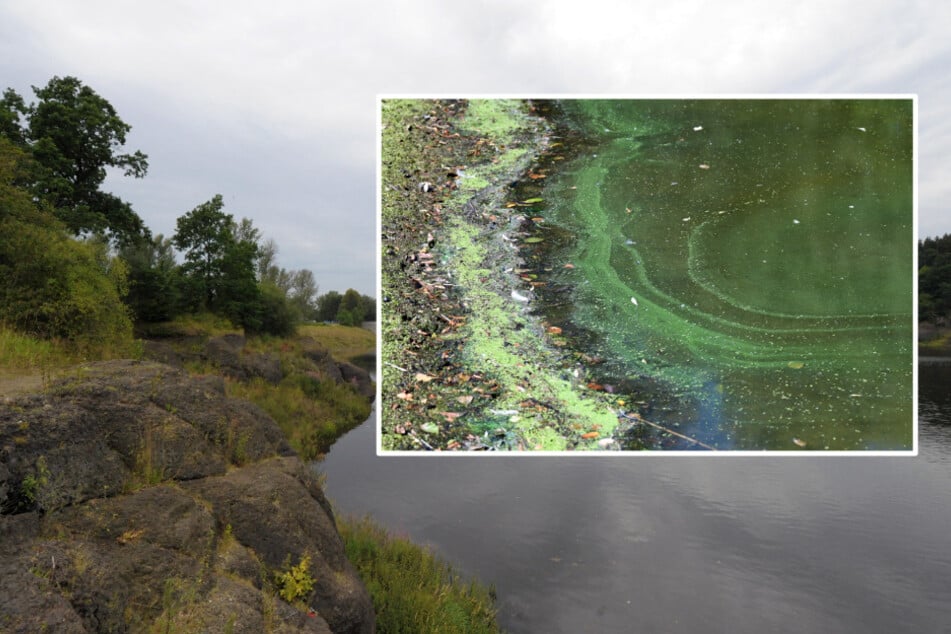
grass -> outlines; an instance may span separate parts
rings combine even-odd
[[[326,452],[337,438],[365,420],[370,414],[371,406],[366,400],[347,386],[328,381],[318,381],[306,376],[291,375],[275,386],[259,378],[245,383],[233,380],[226,380],[226,389],[228,396],[251,401],[266,411],[279,425],[294,449],[306,460],[311,460]]]
[[[310,337],[329,350],[330,354],[336,359],[351,361],[374,354],[376,349],[376,338],[375,333],[364,328],[335,325],[308,325],[298,326],[298,335],[302,337]]]
[[[181,315],[169,321],[142,325],[140,335],[146,338],[181,337],[212,337],[227,334],[240,334],[244,331],[233,324],[226,318],[209,313],[197,313],[199,314]]]
[[[21,333],[0,324],[0,379],[10,387],[19,379],[26,377],[38,377],[37,382],[45,386],[53,378],[62,374],[69,368],[83,362],[124,358],[140,358],[142,354],[141,342],[130,340],[116,343],[89,345],[79,345],[63,340],[48,340]]]
[[[229,397],[251,401],[266,411],[278,424],[294,449],[306,460],[315,459],[327,451],[336,439],[369,417],[372,406],[350,386],[315,378],[309,374],[313,367],[302,354],[306,346],[305,338],[311,338],[330,352],[333,359],[359,362],[375,355],[375,333],[359,327],[305,324],[298,327],[296,336],[284,338],[270,336],[248,337],[243,350],[250,353],[278,355],[285,377],[277,386],[259,378],[244,382],[225,377],[226,392]],[[181,316],[172,321],[148,326],[142,335],[185,339],[185,343],[176,344],[201,348],[201,342],[211,337],[242,332],[225,319],[209,314]],[[191,360],[184,365],[191,374],[216,374],[219,370],[211,363]],[[240,459],[240,439],[236,439],[236,459]]]
[[[422,634],[434,633],[467,633],[478,634],[499,632],[495,615],[493,586],[487,587],[474,580],[466,581],[453,571],[451,566],[428,550],[404,538],[392,535],[366,517],[362,519],[338,519],[338,529],[344,540],[347,555],[370,592],[376,613],[376,631],[380,634],[410,632]]]

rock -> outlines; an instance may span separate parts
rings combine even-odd
[[[205,345],[201,357],[216,365],[223,374],[242,381],[247,381],[258,376],[273,384],[278,384],[284,376],[279,358],[271,354],[244,353],[243,349],[246,342],[244,336],[236,334],[227,334],[222,336],[210,338]]]
[[[375,387],[367,371],[353,364],[346,362],[341,362],[337,364],[342,380],[347,382],[354,386],[358,393],[365,397],[372,399],[375,397]]]
[[[56,382],[44,393],[17,397],[0,406],[0,597],[0,630],[14,632],[54,631],[69,632],[103,631],[374,632],[374,619],[370,597],[347,560],[330,508],[312,473],[290,450],[277,425],[258,407],[226,397],[221,377],[193,378],[169,366],[151,362],[113,361],[82,366],[70,377]],[[309,555],[315,590],[293,605],[280,600],[275,573],[297,563]]]

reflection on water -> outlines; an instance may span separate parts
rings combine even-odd
[[[371,420],[335,444],[324,465],[328,493],[341,513],[370,514],[389,528],[431,545],[458,568],[497,585],[501,623],[509,632],[621,632],[625,631],[844,632],[942,631],[951,620],[946,588],[951,587],[951,560],[947,529],[951,522],[951,364],[921,368],[921,449],[919,457],[789,458],[666,458],[662,456],[580,458],[493,456],[442,458],[434,456],[377,458],[373,453],[375,421]]]
[[[588,335],[575,342],[590,354],[606,358],[609,378],[658,380],[680,395],[683,406],[654,418],[687,431],[706,443],[724,449],[910,449],[913,414],[909,407],[912,384],[912,109],[910,100],[751,100],[611,101],[570,100],[562,102],[568,124],[581,131],[590,148],[565,161],[544,181],[541,237],[553,223],[574,233],[576,240],[547,254],[554,264],[573,263],[572,267],[553,266],[547,282],[559,292],[541,300],[559,304],[556,314]],[[571,288],[571,313],[564,313],[564,288]]]

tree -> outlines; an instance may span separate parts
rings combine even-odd
[[[110,256],[106,244],[101,241],[79,241],[69,237],[64,227],[41,202],[36,201],[28,190],[17,185],[24,171],[29,171],[30,158],[7,139],[0,137],[0,322],[21,332],[45,338],[61,338],[79,347],[100,351],[104,345],[118,350],[132,343],[131,321],[120,297],[127,290],[124,262]]]
[[[127,262],[129,269],[129,292],[125,300],[139,321],[156,322],[170,320],[180,313],[181,305],[181,283],[180,271],[175,260],[172,240],[160,234],[153,239],[136,244],[124,246],[119,255]]]
[[[294,272],[291,276],[290,294],[289,297],[291,303],[299,313],[301,318],[309,320],[314,319],[316,308],[314,303],[318,288],[312,272],[307,269],[302,269]]]
[[[361,302],[364,310],[363,321],[376,321],[376,299],[366,295],[361,295]]]
[[[353,326],[358,326],[362,323],[364,312],[361,295],[355,289],[349,289],[344,293],[339,306],[336,321],[342,325]]]
[[[336,320],[342,298],[342,295],[336,291],[330,291],[317,298],[316,303],[316,321],[329,322]]]
[[[120,118],[111,104],[75,77],[53,77],[44,88],[32,87],[38,102],[28,105],[13,89],[7,89],[0,103],[0,134],[31,153],[38,167],[32,182],[33,193],[50,204],[58,216],[74,234],[109,232],[117,242],[125,244],[147,238],[150,232],[130,205],[112,194],[100,191],[109,167],[123,169],[125,175],[140,178],[148,172],[147,156],[138,150],[130,154],[119,153],[131,128]]]
[[[191,281],[201,297],[200,307],[211,311],[221,291],[220,282],[224,273],[223,266],[226,253],[234,244],[233,217],[223,212],[223,198],[219,194],[180,217],[176,220],[176,231],[172,239],[173,245],[178,249],[185,252],[185,262],[183,272]]]

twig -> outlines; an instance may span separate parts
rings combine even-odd
[[[644,423],[678,437],[687,441],[698,445],[706,449],[713,451],[717,451],[717,449],[700,441],[670,429],[637,416],[632,416],[620,411],[620,415],[629,420],[632,420]]]
[[[398,366],[390,362],[384,361],[383,363],[394,368],[403,372],[407,372],[410,371],[406,369]]]
[[[432,451],[434,450],[433,446],[424,440],[420,438],[414,433],[412,435],[414,440],[415,440],[425,446],[428,450]]]

